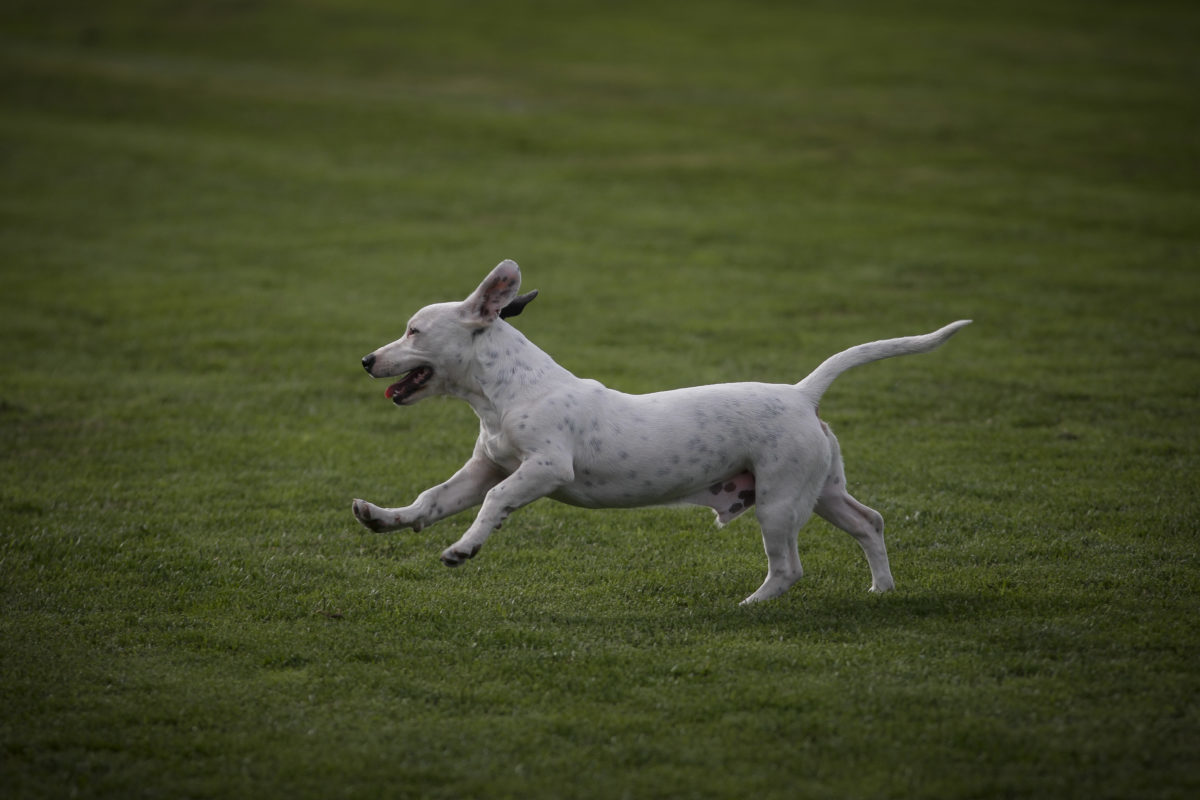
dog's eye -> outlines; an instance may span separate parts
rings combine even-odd
[[[417,328],[410,326],[407,332],[410,337],[416,335],[420,332]]]

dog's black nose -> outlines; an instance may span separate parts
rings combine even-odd
[[[362,359],[362,363],[365,370],[370,373],[375,362],[376,358],[374,354],[369,354]]]

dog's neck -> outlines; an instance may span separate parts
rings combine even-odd
[[[498,320],[475,337],[473,343],[474,351],[462,381],[456,381],[455,394],[469,403],[486,428],[498,433],[501,418],[507,409],[532,405],[540,394],[544,393],[546,381],[561,383],[565,380],[577,380],[574,375],[560,365],[506,321]]]

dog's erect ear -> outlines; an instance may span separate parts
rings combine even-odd
[[[468,323],[479,325],[490,325],[516,297],[519,290],[521,279],[519,267],[514,261],[506,259],[496,266],[480,285],[462,304],[462,313]]]
[[[528,293],[519,296],[499,311],[499,316],[502,320],[519,315],[527,304],[537,297],[539,290],[534,290]]]

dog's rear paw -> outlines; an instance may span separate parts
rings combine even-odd
[[[468,553],[455,548],[458,546],[453,546],[444,551],[441,555],[441,561],[448,567],[455,567],[460,565],[469,559],[474,557],[481,550],[481,545],[475,544]]]

